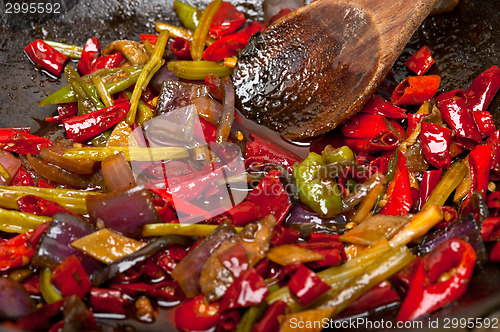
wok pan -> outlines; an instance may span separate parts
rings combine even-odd
[[[156,20],[180,25],[172,8],[172,0],[152,0],[148,1],[122,0],[39,0],[61,4],[60,14],[10,14],[5,12],[7,1],[1,2],[0,49],[0,127],[30,126],[35,134],[43,135],[51,129],[42,119],[56,114],[55,106],[41,108],[37,106],[38,101],[66,83],[64,79],[56,80],[36,70],[23,54],[23,48],[30,42],[38,38],[82,45],[90,37],[98,35],[103,45],[115,39],[128,39],[139,40],[139,33],[153,33]],[[412,73],[402,63],[423,45],[429,45],[437,62],[428,73],[440,75],[442,79],[439,93],[458,88],[466,89],[477,75],[493,65],[500,65],[500,0],[462,0],[453,12],[427,18],[408,44],[393,68],[393,81],[398,82]],[[432,315],[431,320],[440,319],[441,325],[444,317],[500,317],[500,265],[489,265],[477,272],[465,296]],[[262,0],[232,1],[253,20],[263,17]],[[157,323],[150,325],[139,325],[132,322],[136,330],[161,331],[175,330],[167,321],[167,313],[161,311]],[[391,307],[369,315],[372,320],[389,319],[397,314],[398,307]],[[500,98],[498,94],[489,108],[493,115],[496,125],[500,128]],[[130,323],[122,321],[114,322],[99,319],[105,330],[113,330],[113,326],[121,326]],[[186,2],[203,9],[209,0],[191,0]],[[424,331],[429,329],[424,318]]]

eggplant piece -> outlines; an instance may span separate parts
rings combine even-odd
[[[156,110],[157,114],[167,113],[178,108],[188,106],[191,102],[192,99],[199,97],[209,97],[209,90],[208,86],[189,83],[185,83],[171,80],[163,81],[162,88],[157,103]]]
[[[0,319],[5,319],[16,320],[29,314],[33,311],[35,307],[34,304],[25,288],[20,283],[8,278],[0,277]]]
[[[82,147],[82,144],[76,143],[70,140],[59,137],[56,138],[51,146],[46,148],[42,148],[39,154],[40,157],[47,162],[53,164],[73,173],[85,175],[90,175],[96,173],[98,169],[99,162],[88,159],[71,160],[63,157],[64,152],[66,149]]]
[[[57,213],[54,217],[49,227],[45,233],[38,246],[32,259],[32,264],[39,267],[52,269],[65,260],[68,256],[75,255],[81,259],[82,265],[87,273],[90,274],[101,268],[102,264],[90,257],[80,252],[71,246],[71,242],[88,235],[96,231],[96,230],[91,224],[80,218],[69,214]]]

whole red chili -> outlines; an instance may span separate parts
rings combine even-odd
[[[431,99],[436,93],[439,87],[440,81],[440,77],[436,75],[430,75],[426,76],[409,76],[396,87],[391,97],[391,102],[396,105],[420,105],[425,101]]]
[[[181,37],[176,37],[172,43],[170,44],[170,48],[173,54],[180,60],[192,60],[190,52],[191,48],[191,46],[189,41]]]
[[[58,109],[58,115],[56,116],[45,118],[45,121],[53,123],[62,123],[62,120],[72,117],[77,115],[78,111],[78,106],[77,102],[71,102],[73,103],[58,104],[57,111]]]
[[[90,288],[90,295],[89,300],[91,308],[95,312],[102,312],[109,313],[126,314],[131,306],[131,302],[127,299],[121,291],[117,290],[101,288]]]
[[[405,63],[405,65],[419,76],[424,74],[435,62],[428,46],[424,46],[410,57]]]
[[[467,288],[471,278],[476,260],[476,255],[472,246],[468,243],[457,238],[453,238],[442,243],[438,246],[430,253],[423,258],[411,283],[410,288],[402,305],[397,320],[400,321],[407,321],[416,319],[426,314],[430,313],[455,300],[464,294]],[[442,277],[446,272],[446,278]]]
[[[25,51],[28,56],[34,63],[43,68],[54,75],[59,76],[64,67],[65,64],[68,60],[68,58],[40,39],[32,42],[26,46]]]
[[[94,37],[88,39],[84,47],[78,65],[78,69],[81,75],[86,75],[90,73],[92,66],[96,60],[99,56],[100,50],[100,42],[98,37]]]
[[[423,154],[426,161],[433,166],[439,169],[447,169],[450,167],[451,159],[449,152],[450,144],[451,144],[452,132],[450,129],[426,122],[422,122],[421,127],[421,137]]]

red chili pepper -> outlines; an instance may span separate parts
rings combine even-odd
[[[233,226],[243,226],[251,222],[259,220],[261,216],[258,206],[254,203],[250,201],[243,201],[226,212],[231,216]]]
[[[173,54],[180,60],[192,60],[190,50],[191,50],[191,46],[189,41],[181,37],[176,37],[172,43],[170,44],[170,48]]]
[[[158,35],[152,34],[145,34],[141,33],[140,36],[142,43],[144,44],[147,39],[152,45],[155,45],[158,39]]]
[[[131,302],[126,298],[122,292],[118,290],[99,288],[94,288],[94,287],[90,289],[90,295],[89,300],[91,308],[95,312],[100,312],[122,314],[126,314],[131,306]]]
[[[199,120],[200,126],[196,125],[194,127],[193,134],[195,138],[203,144],[216,142],[215,141],[217,133],[217,126],[209,122],[203,118],[199,117]]]
[[[266,311],[263,316],[253,327],[252,332],[262,332],[275,331],[279,331],[280,324],[278,318],[279,316],[283,315],[287,312],[289,308],[285,301],[276,301],[271,304]]]
[[[484,242],[488,242],[500,240],[500,217],[489,217],[491,218],[486,218],[483,222],[481,226],[481,235]]]
[[[124,57],[121,53],[118,52],[107,56],[103,56],[96,59],[93,64],[90,70],[90,74],[100,69],[107,68],[118,68],[121,63]]]
[[[49,330],[53,324],[56,316],[60,314],[63,300],[59,300],[50,304],[46,304],[42,306],[26,316],[22,317],[17,323],[20,328],[31,331],[34,330]]]
[[[25,212],[32,213],[36,215],[53,217],[57,213],[70,213],[68,210],[56,202],[51,201],[32,195],[25,195],[27,196],[20,197],[17,201],[20,211]]]
[[[405,155],[400,151],[398,151],[398,159],[397,166],[393,181],[389,185],[387,189],[387,203],[380,212],[380,214],[398,216],[407,214],[410,210],[413,204],[413,201],[410,188],[409,177]]]
[[[281,183],[279,177],[281,176],[281,172],[277,170],[271,170],[264,178],[252,191],[248,196],[248,200],[257,205],[259,208],[261,216],[266,216],[272,213],[276,218],[278,224],[282,222],[292,205],[287,194],[285,189]]]
[[[378,132],[370,139],[346,138],[345,139],[344,143],[354,151],[356,152],[373,153],[381,151],[391,151],[395,149],[399,144],[399,139],[393,131],[387,130],[388,131]]]
[[[435,229],[443,229],[449,226],[458,220],[458,211],[454,208],[450,206],[442,206],[441,208],[443,212],[443,220],[434,226]]]
[[[420,113],[413,114],[409,113],[411,114],[408,114],[408,136],[412,135],[411,134],[420,122],[425,115]]]
[[[343,313],[343,316],[347,317],[356,315],[361,313],[370,311],[376,308],[396,302],[400,301],[400,297],[396,291],[391,288],[391,284],[387,281],[383,281],[371,289],[348,307],[347,307]]]
[[[297,246],[316,252],[324,256],[323,260],[306,263],[311,268],[316,269],[325,267],[338,265],[345,261],[347,258],[344,247],[337,236],[322,240],[313,238],[314,243],[313,241],[296,243]]]
[[[451,129],[455,130],[458,142],[466,148],[472,150],[476,143],[480,143],[482,139],[481,135],[476,124],[472,113],[466,104],[466,100],[464,92],[458,89],[440,95],[436,97],[436,103],[444,119]]]
[[[28,239],[30,236],[29,232],[27,232],[16,236],[6,241],[0,243],[0,271],[6,271],[13,268],[25,265],[29,263],[34,253],[34,249]]]
[[[492,181],[500,181],[500,130],[498,130],[493,133],[490,136],[487,140],[487,144],[491,147],[492,157],[490,177]]]
[[[489,257],[490,261],[496,262],[500,262],[500,241],[496,243],[491,252]]]
[[[422,75],[436,62],[433,58],[429,48],[427,46],[423,46],[423,47],[410,57],[405,63],[407,67],[418,75]]]
[[[266,26],[262,22],[252,21],[247,26],[233,34],[222,37],[206,48],[203,54],[203,59],[209,61],[218,61],[222,60],[227,57],[233,56],[238,54],[238,50],[245,48],[249,41],[252,36],[258,32],[261,32],[265,30]]]
[[[440,81],[440,77],[436,75],[429,75],[427,76],[411,76],[402,81],[395,89],[391,97],[391,102],[396,105],[420,105],[425,101],[431,99],[436,93],[439,87]]]
[[[58,104],[57,110],[59,115],[45,118],[45,121],[53,123],[62,123],[62,120],[68,118],[72,117],[77,115],[78,111],[78,104],[75,102],[71,103],[61,104]]]
[[[492,116],[490,112],[484,111],[477,111],[473,112],[474,119],[478,127],[479,131],[481,134],[482,138],[488,137],[490,135],[496,130],[496,127]]]
[[[195,297],[185,300],[175,309],[175,324],[178,329],[182,331],[205,331],[210,329],[216,325],[220,319],[221,316],[218,302],[210,303],[204,298],[203,293]]]
[[[271,246],[275,246],[279,245],[296,243],[300,236],[300,234],[298,230],[290,228],[286,228],[280,225],[276,225],[273,230],[273,232],[271,240]]]
[[[80,261],[76,256],[72,255],[65,259],[62,263],[55,268],[53,272],[51,281],[61,293],[64,297],[74,295],[82,298],[88,293],[91,287],[91,282]]]
[[[467,105],[469,106],[470,110],[474,112],[479,111],[486,111],[493,98],[500,87],[500,68],[495,65],[482,73],[476,78],[468,89],[465,93],[467,101]]]
[[[10,129],[0,129],[0,149],[6,150],[20,154],[38,154],[42,148],[51,146],[52,143],[49,139],[37,136],[27,133]]]
[[[398,321],[407,321],[416,319],[426,314],[430,313],[455,300],[464,294],[467,288],[471,278],[476,260],[476,255],[472,246],[466,242],[457,238],[453,238],[444,242],[436,247],[434,250],[423,258],[418,268],[407,295],[403,303],[397,318]],[[440,278],[444,273],[448,273],[446,281],[441,281]]]
[[[500,216],[500,191],[497,191],[490,194],[487,199],[487,205],[490,213],[490,217],[496,217]]]
[[[78,63],[78,69],[81,75],[86,75],[90,73],[92,66],[96,60],[99,56],[100,50],[100,42],[98,37],[93,36],[95,37],[89,38],[84,46],[81,57]]]
[[[53,188],[55,187],[49,184],[49,183],[42,179],[38,179],[37,186],[37,187],[44,188]]]
[[[299,162],[299,158],[290,152],[282,149],[268,141],[254,134],[250,135],[251,140],[247,144],[245,156],[245,164],[248,168],[253,163],[264,163],[281,164],[291,173],[293,169],[293,165],[297,162]]]
[[[414,260],[397,273],[391,278],[391,282],[398,291],[402,296],[406,295],[408,290],[410,287],[422,259],[422,258],[417,256]]]
[[[235,6],[228,2],[222,2],[218,10],[214,16],[211,23],[209,31],[209,35],[211,38],[218,39],[223,36],[230,34],[234,32],[243,25],[246,19],[243,13],[237,10]]]
[[[379,95],[373,95],[370,99],[361,110],[361,112],[366,113],[376,114],[390,118],[407,118],[406,110],[398,107],[392,104]]]
[[[13,177],[10,184],[12,186],[36,186],[32,177],[24,168],[20,167],[16,173]]]
[[[233,246],[226,250],[218,254],[219,261],[223,264],[222,265],[232,272],[235,277],[239,277],[243,271],[247,270],[249,267],[247,255],[243,245],[239,244],[234,246]]]
[[[450,144],[451,144],[452,132],[450,129],[432,124],[427,122],[422,122],[421,126],[421,137],[423,154],[426,161],[431,165],[439,169],[447,169],[450,167],[451,159],[449,152]]]
[[[188,215],[204,215],[208,220],[211,216],[209,212],[193,204],[192,204],[178,196],[176,196],[174,201],[171,193],[163,189],[155,188],[148,186],[150,190],[162,198],[166,201],[172,206],[174,210],[184,213]]]
[[[299,301],[302,305],[306,305],[312,302],[322,294],[331,288],[331,287],[320,279],[313,271],[303,265],[299,267],[290,280],[288,284],[290,291]]]
[[[23,282],[23,285],[28,292],[29,293],[32,295],[39,295],[41,294],[40,287],[39,274],[35,274],[27,280],[28,281]]]
[[[235,332],[238,326],[240,320],[240,316],[241,316],[238,310],[231,310],[224,313],[219,322],[216,329],[216,332]]]
[[[155,283],[153,288],[145,292],[145,295],[149,297],[154,298],[165,301],[171,301],[169,302],[185,300],[186,296],[177,282],[172,280],[166,280],[156,284]]]
[[[66,132],[68,138],[78,142],[84,142],[89,139],[94,137],[110,128],[124,118],[130,107],[130,102],[122,102],[109,107],[63,120],[63,122]]]
[[[269,293],[267,286],[264,280],[257,272],[254,268],[242,272],[228,288],[222,299],[220,308],[222,312],[228,309],[236,309],[261,304],[265,299]]]
[[[390,131],[389,130],[385,121],[384,116],[374,113],[358,113],[350,118],[341,128],[342,134],[347,137],[352,138],[368,139],[372,139],[376,135],[382,132]]]
[[[283,8],[275,15],[270,19],[270,24],[272,24],[280,18],[292,12],[293,10],[289,8]]]
[[[29,58],[37,65],[45,69],[49,72],[57,76],[59,76],[65,64],[68,60],[68,58],[40,39],[32,42],[24,49]]]
[[[221,80],[217,75],[213,74],[208,74],[205,79],[205,85],[209,88],[210,92],[211,95],[217,100],[221,101],[223,97],[223,92],[221,88]]]
[[[492,160],[492,156],[491,154],[492,150],[490,146],[486,144],[487,145],[478,145],[474,150],[470,152],[469,157],[469,165],[471,178],[472,182],[470,190],[468,196],[464,202],[463,207],[466,211],[462,211],[462,213],[466,213],[470,207],[469,204],[473,192],[480,192],[485,200],[489,181],[489,175],[491,167]]]

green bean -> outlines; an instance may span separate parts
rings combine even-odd
[[[142,93],[148,84],[154,73],[159,69],[158,64],[161,62],[165,49],[169,36],[168,31],[161,31],[157,41],[152,55],[147,63],[144,67],[138,78],[131,98],[131,104],[130,109],[126,117],[126,121],[130,126],[135,122],[138,103]]]
[[[221,63],[209,61],[172,61],[168,63],[168,70],[174,71],[175,75],[179,77],[184,79],[197,80],[204,80],[207,74],[214,74],[220,77],[228,76],[233,73],[233,68],[227,67]]]
[[[99,193],[93,192],[68,189],[44,188],[25,186],[0,186],[0,207],[11,209],[18,209],[17,200],[21,197],[28,195],[34,195],[58,203],[73,213],[82,214],[87,214],[86,199],[87,195],[100,195]]]
[[[58,42],[52,41],[48,41],[44,40],[45,44],[46,43],[64,55],[71,58],[76,59],[80,59],[83,49],[84,48],[76,45],[74,45],[66,44]]]
[[[100,98],[106,107],[111,107],[114,103],[112,98],[104,83],[103,79],[99,76],[94,76],[90,79],[95,87]]]
[[[78,113],[79,115],[88,113],[96,110],[95,106],[93,102],[86,92],[81,84],[79,75],[72,66],[69,65],[64,68],[64,72],[67,80],[75,94],[79,102],[79,106]]]
[[[157,22],[155,26],[155,30],[158,32],[164,31],[168,31],[171,38],[181,37],[191,42],[193,37],[191,31],[187,29],[175,26],[165,23],[161,22]],[[205,42],[206,46],[209,46],[215,42],[216,41],[212,38],[208,37]]]
[[[186,148],[178,147],[162,147],[152,148],[130,147],[125,147],[121,146],[113,147],[107,146],[109,147],[86,147],[69,149],[65,150],[63,157],[69,159],[76,159],[87,158],[91,160],[101,161],[112,155],[122,152],[124,153],[127,160],[142,161],[155,161],[167,159],[179,159],[188,157],[189,153]]]
[[[141,125],[145,122],[153,117],[153,112],[149,106],[141,100],[139,100],[138,107],[137,122],[140,126]],[[131,98],[132,94],[131,92],[127,91],[125,91],[125,93],[129,99]]]
[[[211,234],[219,225],[193,224],[176,224],[160,223],[158,224],[148,224],[144,226],[143,231],[143,236],[155,236],[174,235],[178,235],[194,237],[205,237]],[[235,227],[235,230],[239,232],[243,229],[240,227]]]
[[[112,80],[112,82],[104,84],[111,95],[122,91],[135,84],[139,75],[143,68],[143,66],[129,66],[131,67],[105,69],[101,69],[91,74],[82,77],[86,84],[90,84],[92,76],[99,76],[103,78]],[[77,98],[73,90],[69,84],[48,96],[38,103],[39,106],[46,106],[54,104],[76,102]]]
[[[46,268],[41,271],[40,275],[39,282],[40,291],[45,302],[49,304],[62,300],[63,298],[56,288],[53,286],[51,281],[52,277],[52,270]]]
[[[193,31],[195,30],[200,20],[201,15],[201,11],[195,7],[176,0],[173,5],[178,17],[183,25],[190,30]]]
[[[146,39],[144,42],[144,47],[149,57],[151,57],[152,53],[153,53],[154,49],[153,45],[151,44],[149,40]]]
[[[108,140],[112,133],[113,129],[108,129],[95,137],[91,140],[91,144],[96,147],[101,147],[105,146]]]
[[[201,16],[200,20],[194,31],[193,35],[193,39],[191,43],[191,56],[194,61],[202,60],[206,41],[210,27],[212,21],[214,16],[222,3],[222,0],[214,0],[208,4],[208,5]]]
[[[467,174],[468,169],[465,163],[461,160],[452,164],[450,168],[444,175],[440,181],[432,192],[429,198],[426,203],[422,206],[421,210],[425,209],[432,205],[437,205],[440,207],[442,207],[450,195],[456,187],[460,184]]]
[[[10,210],[0,208],[0,231],[11,233],[24,233],[33,229],[47,221],[51,221],[53,219],[50,217],[42,216],[38,216],[31,213],[22,212]]]

